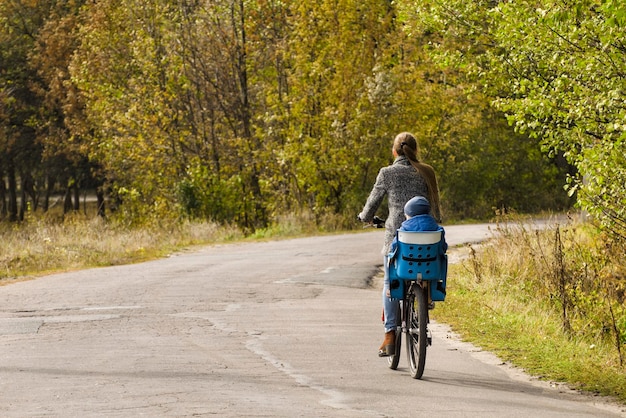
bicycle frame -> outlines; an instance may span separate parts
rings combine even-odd
[[[432,338],[428,329],[429,319],[429,310],[432,306],[432,300],[444,300],[447,271],[447,257],[441,250],[441,235],[438,231],[425,232],[413,232],[399,231],[398,247],[394,253],[390,254],[389,273],[391,296],[400,300],[400,309],[398,317],[398,325],[396,333],[396,345],[394,355],[389,357],[389,367],[395,370],[398,366],[403,335],[404,336],[410,372],[413,378],[420,379],[424,371],[427,346],[432,345]]]

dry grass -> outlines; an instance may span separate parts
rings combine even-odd
[[[187,246],[226,241],[242,237],[240,231],[235,228],[225,228],[212,223],[202,222],[161,225],[147,228],[129,230],[118,227],[99,218],[87,219],[77,214],[60,222],[53,222],[42,219],[33,219],[21,224],[0,224],[0,284],[56,271],[62,271],[88,267],[131,263],[162,256]]]
[[[626,310],[624,306],[624,276],[615,273],[624,270],[624,247],[609,240],[588,225],[567,224],[540,232],[531,225],[509,224],[500,228],[498,236],[485,246],[467,249],[468,256],[464,262],[451,268],[449,275],[449,291],[445,303],[439,304],[433,315],[436,319],[448,323],[465,338],[543,379],[568,383],[573,387],[615,397],[626,403],[626,368],[624,362],[626,343]]]
[[[320,233],[311,214],[289,215],[282,216],[270,227],[258,230],[246,237],[241,229],[204,221],[164,221],[160,224],[131,229],[117,224],[114,220],[106,221],[100,218],[81,214],[58,216],[29,214],[27,220],[21,224],[0,223],[0,285],[49,273],[91,267],[132,263],[157,258],[190,246],[225,242],[244,239],[262,239],[299,236]]]

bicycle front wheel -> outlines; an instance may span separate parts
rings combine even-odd
[[[424,371],[428,341],[427,335],[428,313],[428,301],[426,292],[428,288],[422,288],[421,286],[415,285],[407,296],[406,313],[407,316],[406,321],[407,328],[406,341],[407,354],[411,376],[416,379],[420,379]]]

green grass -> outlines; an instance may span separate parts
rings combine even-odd
[[[466,248],[468,256],[462,263],[450,267],[446,302],[438,304],[432,316],[435,320],[449,324],[463,339],[494,353],[502,359],[543,380],[567,383],[572,388],[610,396],[626,405],[626,368],[623,362],[626,349],[624,338],[626,331],[623,327],[625,316],[622,288],[623,278],[618,278],[617,293],[606,292],[605,298],[584,298],[583,291],[592,294],[609,287],[582,285],[582,272],[577,263],[588,263],[588,260],[577,260],[576,244],[591,238],[588,234],[576,227],[563,231],[565,254],[565,270],[572,274],[562,279],[571,304],[568,308],[567,327],[563,318],[561,301],[551,269],[555,269],[553,231],[538,233],[522,228],[516,231],[504,231],[503,237],[481,247],[474,253]],[[586,264],[586,268],[597,269],[593,278],[598,282],[605,272],[597,266]],[[622,340],[620,353],[617,348],[613,324],[617,325]],[[606,312],[610,302],[617,317],[612,321]],[[620,262],[621,257],[610,258],[610,272],[615,270],[614,263]],[[600,246],[600,251],[609,257],[606,248]],[[623,254],[623,248],[616,250],[615,255]]]

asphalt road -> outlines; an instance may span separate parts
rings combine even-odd
[[[429,350],[423,380],[411,379],[403,356],[398,370],[392,371],[376,353],[382,337],[380,288],[370,285],[381,264],[382,230],[372,230],[365,233],[205,247],[152,262],[58,274],[0,287],[0,417],[389,417],[626,417],[624,409],[601,398],[579,395],[559,385],[537,381],[505,365],[494,356],[459,340],[444,324],[432,324],[433,344]],[[446,228],[450,245],[479,240],[489,234],[487,225]]]

